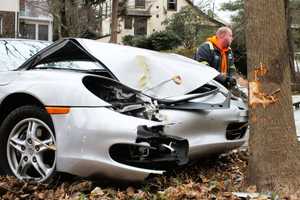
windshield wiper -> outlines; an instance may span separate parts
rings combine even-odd
[[[82,69],[70,68],[54,67],[37,67],[35,68],[31,68],[33,69],[42,70],[47,69],[62,70],[68,70],[82,72],[86,72],[84,73],[89,72],[103,72],[103,70],[93,69],[89,70],[91,69]]]
[[[32,70],[40,70],[49,69],[62,70],[67,70],[65,69],[70,70],[72,70],[67,68],[52,67],[36,67],[34,68],[29,69]]]
[[[85,71],[94,72],[106,72],[107,70],[103,68],[104,69],[89,69]]]

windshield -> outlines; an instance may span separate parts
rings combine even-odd
[[[56,62],[51,62],[37,65],[36,67],[35,65],[35,69],[66,69],[79,70],[83,70],[83,71],[87,70],[92,71],[101,70],[105,70],[98,62],[90,61],[60,61]]]
[[[50,42],[43,41],[17,40],[13,40],[10,39],[6,40],[0,40],[0,62],[1,64],[0,71],[9,71],[14,70],[16,69],[28,59],[35,54],[40,50],[50,44]]]

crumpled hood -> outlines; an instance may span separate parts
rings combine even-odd
[[[175,54],[161,53],[144,49],[137,48],[126,46],[106,43],[85,39],[76,39],[81,45],[86,50],[106,66],[116,77],[122,83],[137,90],[141,91],[145,94],[159,98],[164,98],[177,96],[186,94],[200,87],[215,78],[219,73],[214,69],[191,59]]]

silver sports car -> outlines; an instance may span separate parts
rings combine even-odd
[[[241,99],[232,96],[228,90],[213,80],[219,73],[215,70],[185,57],[114,44],[101,43],[93,40],[68,38],[51,44],[35,41],[1,39],[0,44],[0,114],[0,145],[1,173],[13,175],[20,179],[42,182],[47,180],[57,172],[64,172],[85,177],[96,176],[135,181],[142,180],[150,174],[161,174],[174,167],[186,164],[190,160],[204,155],[221,153],[241,146],[245,141],[245,134],[247,130],[247,108]]]

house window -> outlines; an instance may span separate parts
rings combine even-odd
[[[30,24],[20,23],[20,30],[21,36],[22,38],[31,39],[36,39],[36,25],[34,24]]]
[[[147,33],[147,18],[143,17],[135,17],[134,24],[134,35],[146,35]]]
[[[38,27],[38,39],[41,40],[48,40],[48,25],[43,25],[39,24]]]
[[[26,8],[25,4],[25,0],[20,0],[20,6],[19,4],[20,8],[20,14],[21,16],[25,16],[25,6]]]
[[[135,0],[135,8],[145,8],[145,0]]]
[[[176,12],[177,8],[177,0],[168,0],[167,3],[168,5],[167,6],[168,10],[175,10]]]
[[[123,23],[125,23],[124,27],[126,28],[124,29],[132,29],[132,16],[125,16],[125,22]]]

